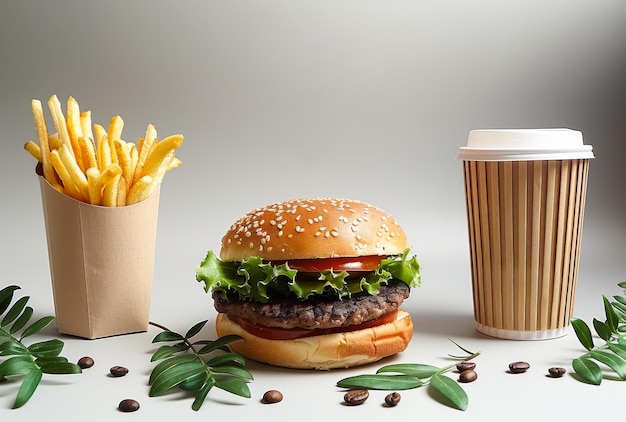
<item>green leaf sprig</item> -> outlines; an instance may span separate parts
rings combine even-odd
[[[64,343],[58,339],[36,342],[27,347],[23,340],[41,331],[53,321],[54,317],[49,316],[43,317],[29,324],[33,314],[33,307],[27,306],[30,296],[23,296],[12,304],[15,291],[20,289],[19,286],[11,285],[0,290],[0,358],[9,356],[6,360],[0,361],[0,384],[7,381],[13,377],[23,377],[14,403],[13,408],[19,408],[26,404],[37,388],[44,374],[74,374],[83,372],[77,364],[68,362],[67,358],[60,356]]]
[[[173,344],[160,346],[152,355],[151,361],[161,361],[153,369],[149,378],[150,389],[148,394],[152,397],[163,395],[179,389],[193,393],[195,398],[191,408],[196,411],[200,409],[211,389],[216,387],[236,395],[247,398],[252,397],[247,383],[253,380],[253,376],[245,367],[245,358],[238,354],[230,351],[226,344],[242,339],[235,335],[224,336],[214,340],[190,340],[200,332],[207,322],[206,320],[193,325],[183,336],[155,323],[150,323],[164,330],[153,339],[152,343],[163,342],[172,342]],[[214,353],[220,351],[224,353]]]
[[[348,388],[358,388],[378,390],[406,390],[421,387],[427,385],[440,394],[433,394],[434,398],[443,404],[450,405],[462,411],[466,410],[470,401],[463,388],[454,380],[444,374],[455,368],[459,362],[466,362],[479,356],[481,352],[472,352],[451,341],[468,355],[463,357],[451,356],[460,360],[456,363],[441,367],[424,364],[394,364],[380,367],[375,374],[360,375],[344,378],[337,383],[337,387]]]
[[[604,373],[599,363],[604,365],[617,375],[621,381],[626,380],[626,296],[614,295],[612,301],[603,295],[605,321],[593,319],[593,328],[597,335],[604,343],[599,345],[594,344],[594,337],[588,324],[579,318],[572,318],[571,323],[578,339],[587,352],[571,362],[575,373],[585,382],[595,385],[600,385],[604,377]],[[622,282],[617,285],[622,289],[626,289],[626,282]]]

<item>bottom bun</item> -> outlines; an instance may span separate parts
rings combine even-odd
[[[229,348],[247,358],[260,362],[282,367],[302,369],[316,369],[323,370],[337,368],[347,368],[367,364],[395,354],[404,351],[412,338],[413,324],[409,313],[401,309],[397,313],[396,321],[369,328],[352,331],[313,336],[290,340],[272,340],[256,336],[246,331],[238,324],[222,313],[218,313],[215,324],[218,336],[233,335],[239,335],[244,339],[230,343]]]

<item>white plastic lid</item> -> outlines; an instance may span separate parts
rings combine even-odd
[[[594,158],[591,145],[584,145],[582,133],[574,130],[563,128],[553,129],[483,129],[470,131],[468,138],[467,145],[459,148],[459,159],[469,161],[507,161],[540,160],[586,159]]]

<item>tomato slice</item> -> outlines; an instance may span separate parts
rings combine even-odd
[[[335,328],[321,329],[292,328],[288,329],[273,327],[268,327],[262,326],[241,318],[233,318],[244,330],[258,337],[273,340],[289,340],[313,336],[335,333],[351,331],[358,329],[370,328],[392,322],[397,318],[397,310],[386,314],[377,319],[360,324],[356,326],[339,327]]]
[[[287,261],[290,268],[303,272],[312,273],[318,273],[321,271],[331,269],[337,272],[344,270],[348,272],[363,272],[376,270],[379,266],[381,261],[386,256],[372,255],[366,255],[368,256],[313,259],[297,259]],[[276,264],[282,264],[284,261],[276,262]]]

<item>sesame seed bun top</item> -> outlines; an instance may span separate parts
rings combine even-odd
[[[225,261],[240,261],[255,255],[268,261],[275,260],[351,257],[370,255],[390,255],[402,253],[409,246],[404,231],[393,217],[379,208],[360,201],[337,198],[306,198],[280,202],[252,210],[235,222],[222,238],[220,258]]]

